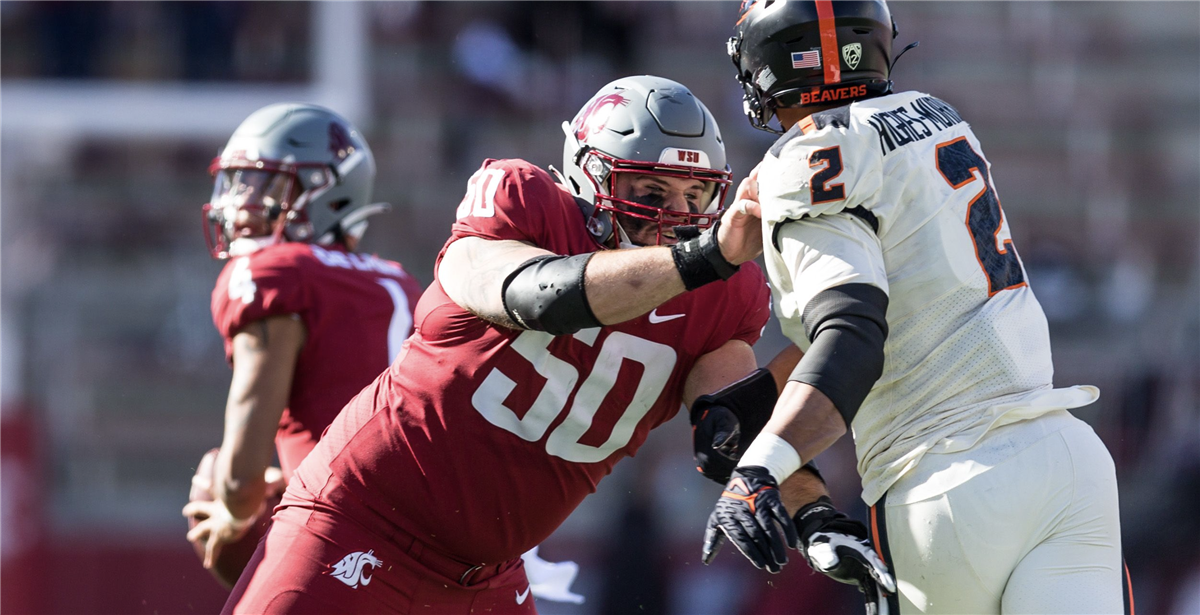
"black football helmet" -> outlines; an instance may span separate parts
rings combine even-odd
[[[768,125],[778,108],[843,103],[891,93],[892,83],[889,79],[893,56],[892,43],[898,32],[884,0],[855,1],[743,0],[736,26],[736,35],[728,41],[727,50],[737,70],[737,79],[744,91],[744,110],[752,126],[773,133],[781,132]]]

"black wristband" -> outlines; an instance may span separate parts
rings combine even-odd
[[[716,223],[697,237],[671,245],[673,259],[687,291],[693,290],[711,282],[728,279],[738,271],[739,266],[729,263],[721,253],[716,237],[720,221],[719,217]]]
[[[845,516],[835,508],[829,496],[820,496],[817,500],[802,507],[793,517],[793,523],[805,542],[827,519]]]

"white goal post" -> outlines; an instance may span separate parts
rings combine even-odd
[[[371,110],[368,79],[369,7],[360,2],[325,2],[314,3],[311,26],[314,44],[312,79],[309,83],[279,85],[223,83],[139,83],[87,80],[10,79],[0,85],[0,122],[5,140],[53,136],[69,141],[83,137],[144,138],[198,137],[223,139],[251,112],[269,104],[288,101],[310,102],[332,108],[357,124],[366,123]]]

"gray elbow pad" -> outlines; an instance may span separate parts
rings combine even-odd
[[[584,289],[584,273],[588,262],[594,253],[572,256],[547,255],[533,258],[522,264],[507,277],[502,286],[502,297],[505,311],[514,322],[523,328],[547,332],[553,335],[567,335],[583,329],[602,326],[591,311]]]
[[[888,297],[880,288],[866,284],[846,284],[823,291],[814,297],[805,308],[802,318],[808,336],[812,344],[788,379],[806,383],[821,391],[832,401],[849,426],[862,403],[884,370],[884,345],[888,331],[886,316]]]

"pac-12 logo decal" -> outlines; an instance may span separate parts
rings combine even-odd
[[[846,63],[851,70],[855,70],[857,67],[862,57],[862,47],[860,43],[855,42],[842,46],[842,54]]]
[[[629,100],[617,93],[597,97],[579,114],[573,125],[575,137],[580,141],[585,141],[587,137],[598,132],[604,128],[612,111],[619,106],[627,105]]]
[[[376,569],[382,565],[382,561],[373,555],[373,549],[366,552],[355,552],[346,556],[332,567],[328,574],[346,585],[356,589],[360,585],[367,586],[371,580],[371,576],[367,575],[366,565]]]

